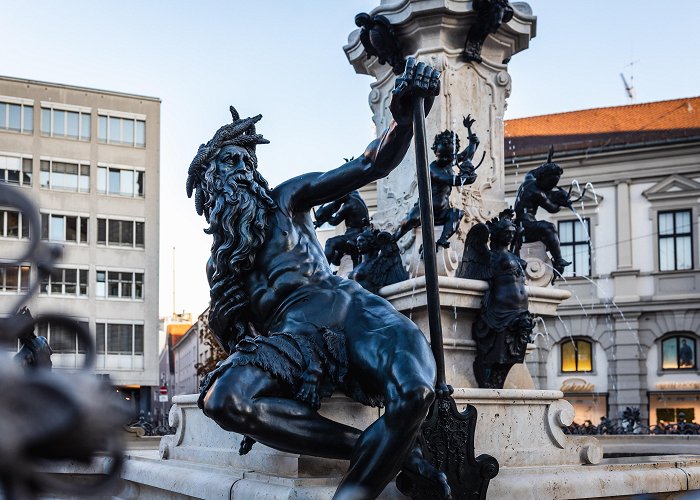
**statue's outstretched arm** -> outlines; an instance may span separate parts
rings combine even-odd
[[[417,63],[409,57],[404,74],[398,78],[390,107],[394,119],[380,137],[371,142],[363,154],[339,167],[324,173],[309,173],[288,181],[288,188],[292,188],[292,203],[295,210],[303,211],[309,210],[314,206],[331,201],[387,175],[400,163],[409,148],[413,133],[412,117],[417,95],[424,98],[425,112],[429,112],[435,95],[439,92],[439,79],[440,73],[424,63]]]

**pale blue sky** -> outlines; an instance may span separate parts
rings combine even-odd
[[[209,301],[204,269],[211,240],[201,232],[205,221],[195,215],[193,205],[184,195],[185,172],[199,144],[209,139],[215,130],[230,119],[228,104],[234,104],[245,117],[262,112],[264,118],[258,128],[272,143],[259,149],[260,170],[272,185],[304,171],[326,170],[339,164],[343,157],[360,154],[373,135],[367,97],[371,78],[355,74],[341,49],[354,27],[354,14],[377,7],[379,0],[313,0],[149,1],[124,0],[117,2],[34,0],[0,0],[4,45],[0,66],[2,75],[156,96],[162,99],[161,152],[161,313],[166,314],[172,310],[172,247],[176,245],[177,289],[176,309],[200,313]],[[696,26],[700,16],[700,2],[689,0],[648,1],[618,0],[530,0],[531,7],[538,18],[537,35],[527,51],[514,56],[508,68],[514,80],[506,118],[628,103],[619,75],[632,60],[638,103],[700,94]]]

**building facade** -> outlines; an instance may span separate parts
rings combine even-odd
[[[574,206],[575,212],[565,209],[555,214],[538,213],[538,218],[550,220],[558,227],[564,258],[572,262],[556,285],[571,291],[573,295],[558,310],[559,317],[537,324],[536,349],[527,362],[539,389],[561,389],[576,408],[576,422],[581,423],[588,419],[596,425],[604,414],[616,418],[627,406],[640,408],[643,420],[652,426],[660,421],[675,422],[682,411],[687,420],[700,421],[700,373],[696,351],[700,337],[700,243],[698,236],[700,192],[700,97],[643,104],[596,109],[510,120],[506,125],[506,171],[508,203],[512,204],[523,175],[545,161],[550,144],[554,146],[554,161],[565,169],[559,186],[591,183],[583,199]],[[574,185],[574,198],[579,189]]]
[[[41,238],[63,246],[63,257],[49,276],[39,276],[37,269],[22,265],[6,270],[0,285],[0,312],[8,315],[17,295],[27,290],[31,281],[40,280],[40,291],[28,305],[34,313],[58,312],[85,323],[95,339],[97,350],[96,374],[108,375],[116,391],[132,404],[135,413],[150,410],[150,387],[158,384],[159,202],[160,100],[156,98],[13,78],[0,77],[0,180],[18,187],[33,200],[41,215]],[[64,331],[57,325],[43,324],[37,333],[46,336],[54,352],[52,358],[55,369],[71,369],[82,365],[85,350],[72,333]],[[30,231],[22,215],[10,209],[0,209],[0,244],[5,255],[18,255]]]

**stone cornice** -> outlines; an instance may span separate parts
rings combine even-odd
[[[405,56],[430,53],[450,53],[459,54],[463,49],[467,34],[476,17],[470,0],[403,0],[389,5],[381,5],[371,11],[371,15],[382,15],[388,18],[404,48]],[[527,3],[516,1],[514,17],[506,24],[502,25],[496,34],[489,36],[484,45],[482,54],[484,62],[492,66],[503,66],[502,61],[527,48],[531,37],[535,37],[536,27],[536,19]],[[349,33],[348,42],[343,48],[350,63],[357,73],[371,75],[381,79],[384,72],[389,70],[388,66],[380,67],[376,62],[376,58],[367,59],[366,53],[361,43],[359,29]],[[424,37],[416,36],[417,31],[424,31]]]

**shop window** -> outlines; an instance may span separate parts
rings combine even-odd
[[[662,369],[667,370],[688,370],[695,369],[696,365],[696,343],[693,338],[686,336],[673,336],[662,340]]]
[[[592,361],[592,342],[581,339],[569,339],[562,342],[560,346],[561,358],[561,371],[566,373],[579,372],[591,372],[593,368]]]
[[[682,412],[685,422],[693,422],[695,418],[694,413],[694,408],[657,408],[656,411],[656,416],[657,422],[662,421],[669,423],[674,422],[678,422],[679,416]]]
[[[669,211],[659,212],[658,217],[658,239],[659,261],[659,271],[665,271],[693,269],[692,227],[690,210],[677,210],[675,211]]]
[[[565,260],[569,261],[573,264],[567,267],[562,275],[566,277],[573,276],[589,276],[591,269],[591,251],[589,233],[590,235],[590,219],[586,218],[582,222],[578,220],[558,221],[558,230],[562,256]]]

